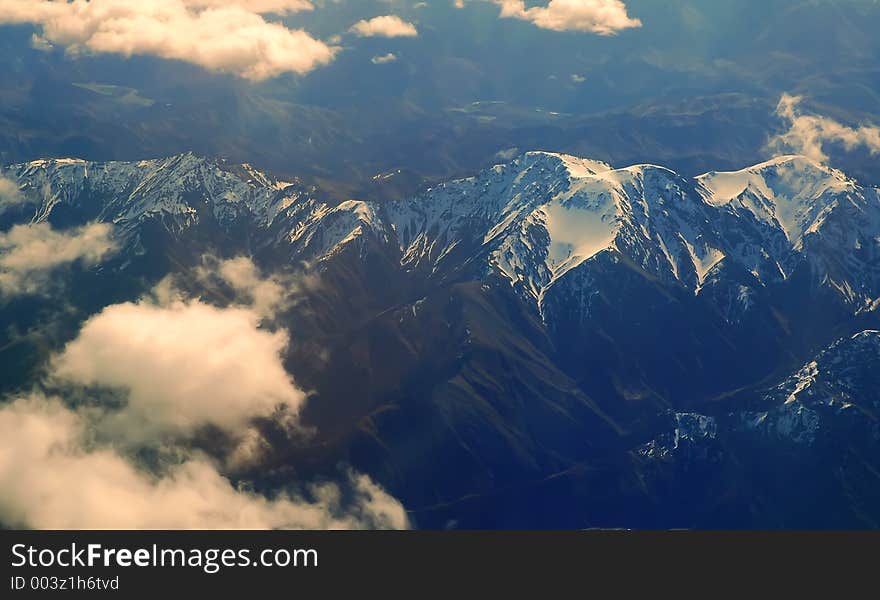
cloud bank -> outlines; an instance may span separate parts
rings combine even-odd
[[[863,125],[855,128],[849,127],[827,117],[802,114],[800,107],[802,97],[783,94],[777,106],[776,112],[789,126],[789,130],[772,138],[768,146],[775,151],[786,151],[804,155],[819,163],[826,163],[829,159],[823,148],[828,143],[840,144],[847,150],[853,150],[860,147],[866,148],[873,154],[880,152],[880,127],[869,125]]]
[[[97,223],[65,231],[56,231],[46,222],[27,225],[17,225],[4,233],[0,233],[0,294],[8,295],[37,293],[45,289],[50,275],[57,269],[77,262],[88,265],[96,264],[115,249],[115,244],[111,237],[111,228],[108,224]]]
[[[111,53],[125,56],[149,55],[192,63],[211,70],[230,73],[253,80],[262,80],[288,72],[303,74],[332,61],[338,50],[304,32],[264,19],[266,12],[283,14],[311,9],[312,5],[302,0],[234,0],[228,3],[217,0],[155,0],[136,2],[125,0],[75,0],[71,2],[46,0],[0,0],[0,24],[33,24],[41,29],[40,39],[44,42],[67,48],[71,52]]]
[[[580,31],[606,35],[612,35],[622,30],[641,26],[640,20],[629,17],[625,3],[619,0],[552,0],[545,6],[532,6],[527,8],[524,0],[491,0],[501,7],[500,18],[513,18],[530,22],[540,28],[556,31]]]
[[[339,486],[331,484],[312,487],[309,501],[286,493],[270,498],[236,489],[207,458],[195,456],[169,468],[158,476],[138,468],[127,458],[112,448],[89,444],[89,424],[83,416],[65,407],[57,400],[32,395],[3,406],[0,413],[0,520],[9,525],[42,529],[301,529],[406,528],[408,519],[401,505],[364,476],[350,474],[345,485],[353,499],[343,502]]]
[[[399,17],[394,15],[388,15],[384,16],[380,16],[367,20],[361,20],[351,27],[350,31],[355,34],[361,37],[383,37],[387,38],[404,37],[414,37],[418,35],[418,30],[413,24],[405,21]]]

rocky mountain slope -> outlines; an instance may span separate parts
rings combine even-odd
[[[870,365],[876,360],[880,274],[880,192],[799,156],[783,156],[738,172],[715,172],[689,179],[654,164],[615,168],[601,162],[545,152],[531,152],[471,177],[438,185],[405,200],[339,202],[300,181],[281,182],[250,167],[187,155],[129,163],[47,160],[6,167],[0,175],[18,184],[18,199],[0,211],[0,230],[22,223],[47,223],[59,231],[97,221],[110,224],[121,249],[109,259],[69,277],[70,305],[62,309],[46,298],[0,299],[1,353],[12,368],[2,371],[4,391],[27,385],[50,349],[64,342],[82,319],[110,302],[136,298],[170,272],[186,277],[206,256],[251,256],[267,272],[311,281],[276,319],[293,334],[286,365],[301,386],[314,392],[302,418],[319,432],[319,443],[303,448],[276,443],[270,463],[244,476],[262,486],[281,485],[290,469],[319,472],[342,459],[369,473],[401,499],[421,526],[768,526],[880,522],[870,503],[873,442],[877,439]],[[770,474],[792,466],[789,489],[812,489],[820,479],[834,519],[809,506],[785,516],[780,500],[790,498]],[[811,480],[800,469],[819,464],[842,476]],[[844,439],[856,452],[833,451]],[[210,293],[191,277],[193,293]],[[859,468],[853,456],[868,457]]]

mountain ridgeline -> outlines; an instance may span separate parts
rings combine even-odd
[[[206,256],[251,256],[265,272],[309,279],[273,324],[291,331],[285,364],[299,386],[313,392],[301,417],[317,433],[307,446],[277,440],[266,465],[238,476],[266,489],[281,488],[293,472],[318,474],[343,460],[368,473],[403,501],[418,527],[859,527],[880,525],[880,397],[876,390],[880,363],[880,191],[800,156],[783,156],[750,168],[687,178],[654,164],[615,169],[605,163],[545,152],[530,152],[471,177],[440,184],[404,200],[338,202],[314,186],[276,180],[250,166],[187,155],[130,163],[47,160],[9,166],[0,175],[18,182],[21,199],[0,212],[0,228],[45,221],[58,231],[96,221],[112,224],[120,250],[101,264],[68,275],[70,307],[45,298],[0,300],[2,383],[5,392],[27,386],[48,354],[73,335],[80,321],[111,302],[137,299],[169,273],[191,282],[193,294],[221,298],[189,275]]]

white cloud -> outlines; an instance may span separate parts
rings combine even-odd
[[[264,277],[257,266],[248,257],[241,257],[225,260],[219,260],[206,255],[203,265],[196,270],[197,278],[208,285],[214,277],[229,286],[241,302],[247,304],[259,315],[265,317],[273,317],[279,311],[287,307],[290,301],[289,294],[298,291],[302,281],[284,280],[276,276]]]
[[[285,332],[271,332],[259,328],[261,316],[256,310],[246,307],[219,308],[197,300],[175,300],[166,305],[145,301],[110,306],[84,323],[79,334],[54,361],[54,374],[59,379],[84,385],[126,389],[128,393],[127,405],[104,422],[103,431],[117,438],[138,441],[169,435],[187,435],[206,425],[213,425],[233,435],[245,431],[255,417],[269,417],[282,406],[295,415],[307,396],[293,384],[283,365],[282,356],[289,342]]]
[[[44,38],[34,33],[31,38],[31,47],[36,50],[43,52],[50,52],[54,49],[53,45]]]
[[[313,274],[298,273],[294,274],[284,273],[263,274],[250,258],[244,256],[222,260],[210,255],[205,255],[202,260],[202,264],[194,270],[195,279],[203,290],[218,294],[233,305],[244,306],[256,312],[259,316],[270,320],[299,303],[307,291],[314,291],[321,287],[320,278]],[[174,278],[166,278],[154,291],[154,296],[161,296],[165,302],[183,297],[177,287]]]
[[[504,161],[509,161],[516,157],[520,152],[519,148],[515,147],[503,149],[498,151],[495,156],[496,159]]]
[[[20,191],[18,184],[14,181],[4,177],[0,177],[0,212],[2,212],[5,207],[18,204],[23,201],[23,196]]]
[[[157,286],[150,299],[110,306],[86,321],[75,339],[50,361],[43,386],[57,395],[76,392],[75,410],[61,400],[36,393],[0,403],[0,525],[40,528],[182,529],[199,528],[404,528],[409,525],[404,507],[364,475],[347,472],[334,483],[310,484],[269,496],[242,491],[227,478],[228,472],[259,467],[271,447],[254,420],[265,416],[303,443],[307,432],[298,422],[298,411],[306,397],[284,368],[283,357],[288,344],[288,332],[263,329],[260,323],[289,303],[308,281],[263,275],[249,258],[227,260],[208,259],[195,273],[195,282],[220,281],[234,294],[229,307],[219,308],[196,298],[185,299],[170,277]],[[115,248],[109,224],[93,224],[62,232],[43,223],[17,226],[0,235],[0,284],[15,291],[41,286],[53,270],[76,261],[96,263]],[[209,425],[226,432],[210,456],[190,448],[195,435]],[[161,465],[146,467],[135,459],[143,448],[158,451]],[[0,179],[3,199],[21,199],[16,184]],[[115,401],[90,386],[114,388],[124,393]]]
[[[844,125],[828,117],[801,114],[800,105],[802,97],[783,94],[777,106],[776,112],[789,126],[789,130],[772,138],[768,146],[775,151],[788,151],[803,155],[821,163],[827,162],[828,157],[824,150],[825,143],[839,143],[848,151],[860,147],[865,147],[873,154],[880,152],[880,127],[869,125],[863,125],[855,128]]]
[[[596,33],[602,35],[612,35],[622,30],[641,26],[641,21],[628,16],[626,4],[619,0],[552,0],[545,6],[532,6],[527,8],[524,0],[490,0],[501,7],[500,18],[512,18],[528,21],[540,28],[557,31],[580,31]]]
[[[338,49],[316,39],[305,31],[288,28],[282,24],[265,20],[261,13],[287,13],[310,9],[311,3],[295,0],[241,0],[230,2],[215,0],[157,0],[133,2],[126,0],[74,0],[70,2],[43,0],[0,0],[0,23],[15,24],[31,23],[41,28],[40,38],[47,43],[65,47],[70,51],[119,54],[124,56],[147,55],[189,62],[211,70],[226,72],[255,80],[261,80],[289,72],[303,74],[332,61]]]
[[[45,288],[50,274],[56,269],[77,262],[85,264],[95,264],[116,248],[111,236],[111,228],[108,224],[96,223],[66,231],[54,231],[47,222],[28,225],[19,225],[0,235],[0,293],[8,294],[37,293]]]
[[[272,315],[284,304],[285,288],[277,278],[272,277],[264,278],[257,267],[249,258],[240,257],[219,262],[217,269],[218,275],[239,294],[244,294],[250,301],[255,311],[262,315]]]
[[[216,8],[234,5],[255,13],[262,14],[290,14],[305,11],[310,11],[314,9],[314,5],[307,0],[183,0],[186,5],[196,8]]]
[[[0,524],[41,529],[229,529],[305,528],[312,529],[405,528],[410,526],[403,506],[366,476],[348,471],[334,483],[311,484],[270,496],[243,491],[227,478],[228,469],[257,468],[270,446],[253,422],[256,417],[271,417],[287,432],[302,432],[296,414],[306,395],[293,384],[281,361],[289,336],[259,328],[263,312],[271,312],[284,295],[277,278],[263,277],[249,259],[209,262],[201,270],[225,281],[246,303],[220,308],[196,299],[185,299],[168,278],[154,290],[151,299],[111,306],[86,321],[77,337],[52,359],[45,387],[70,392],[69,385],[104,386],[128,392],[121,402],[107,402],[87,388],[72,409],[62,399],[36,392],[0,405]],[[212,457],[191,449],[192,435],[208,424],[224,430],[233,446],[212,449]],[[140,449],[157,449],[161,465],[148,468],[136,460]]]
[[[399,17],[395,15],[387,15],[385,16],[380,16],[367,20],[362,20],[351,27],[350,31],[361,37],[385,37],[389,38],[400,37],[414,37],[418,35],[418,31],[414,25],[403,20]]]
[[[38,396],[19,399],[0,408],[0,522],[7,525],[40,529],[244,529],[301,528],[313,529],[405,528],[409,525],[403,506],[365,476],[350,474],[343,484],[354,498],[343,503],[339,486],[331,484],[311,487],[312,501],[285,494],[270,498],[236,489],[205,456],[189,456],[180,464],[169,467],[157,474],[138,469],[128,458],[111,447],[91,443],[88,420],[57,401]]]
[[[391,52],[387,54],[374,56],[370,61],[374,64],[385,64],[397,61],[397,56]]]

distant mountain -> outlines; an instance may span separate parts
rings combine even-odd
[[[168,273],[188,274],[206,253],[221,257],[252,256],[267,271],[317,279],[279,319],[293,334],[286,364],[301,386],[315,392],[302,417],[318,431],[319,441],[306,449],[277,442],[271,463],[242,476],[268,487],[283,483],[290,470],[320,472],[342,459],[369,473],[405,502],[417,524],[428,527],[751,526],[859,526],[880,521],[871,481],[877,435],[871,365],[878,359],[876,336],[880,290],[880,192],[799,155],[781,157],[738,172],[713,172],[691,179],[654,164],[616,169],[603,162],[546,152],[530,152],[471,177],[434,186],[411,197],[340,201],[311,184],[278,180],[251,167],[187,154],[159,160],[97,163],[66,159],[34,161],[0,170],[19,184],[24,201],[0,213],[0,230],[15,223],[49,221],[57,230],[97,220],[112,224],[123,249],[106,263],[71,280],[73,310],[42,300],[0,303],[0,329],[11,330],[32,322],[37,336],[16,342],[16,373],[29,373],[89,315],[114,300],[137,298]],[[794,490],[812,490],[821,480],[826,502],[787,513],[781,507]],[[22,377],[3,371],[2,389],[25,385]],[[56,332],[38,330],[50,314],[64,324]],[[809,478],[810,464],[845,478]],[[775,481],[770,474],[785,467],[791,475]]]

